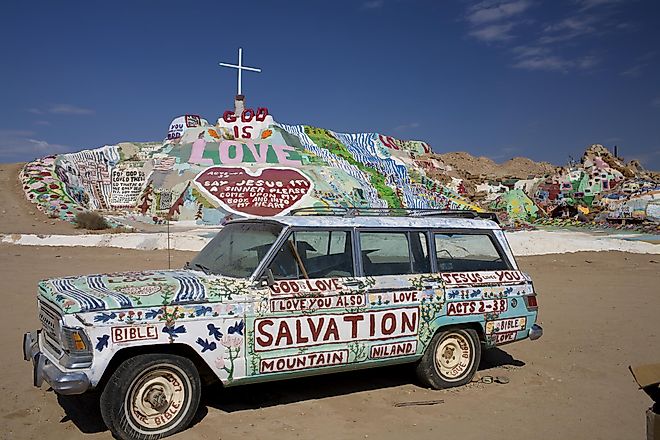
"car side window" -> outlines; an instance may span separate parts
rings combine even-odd
[[[291,234],[287,240],[283,243],[269,267],[273,274],[275,280],[296,279],[299,277],[300,270],[300,266],[295,257],[294,248],[295,250],[295,242],[293,238],[293,234]]]
[[[363,270],[365,276],[392,275],[398,275],[430,272],[430,265],[426,235],[422,233],[412,232],[360,232],[360,239]]]
[[[488,234],[435,233],[434,236],[438,269],[441,272],[487,271],[496,270],[506,270],[508,267],[506,262],[499,253],[491,238]]]
[[[354,276],[351,236],[349,231],[330,230],[332,231],[296,231],[290,234],[288,238],[279,250],[275,258],[269,266],[276,280],[289,279],[307,279],[341,277],[349,277]]]

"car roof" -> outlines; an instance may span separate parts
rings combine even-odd
[[[275,222],[286,226],[299,227],[354,227],[377,228],[433,228],[474,229],[495,230],[500,229],[499,225],[493,221],[479,218],[474,219],[445,217],[412,217],[390,216],[326,216],[303,215],[299,216],[280,216],[261,219],[256,218],[247,220],[235,220],[230,223],[247,221],[254,222],[260,222],[264,221]]]

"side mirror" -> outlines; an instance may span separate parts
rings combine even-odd
[[[260,283],[261,287],[269,287],[274,285],[275,281],[273,273],[271,269],[267,268],[264,275],[260,278]]]

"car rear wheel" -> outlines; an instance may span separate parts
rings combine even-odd
[[[464,328],[451,328],[435,334],[417,366],[417,375],[421,382],[434,389],[441,389],[459,386],[469,383],[476,373],[481,357],[481,346],[476,330]]]
[[[128,359],[117,368],[106,385],[101,395],[100,402],[102,416],[109,429],[117,438],[129,440],[137,439],[146,440],[153,440],[169,436],[186,428],[191,422],[198,408],[201,392],[201,383],[196,367],[189,359],[180,356],[160,354],[145,354]]]

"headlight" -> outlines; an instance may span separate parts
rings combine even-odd
[[[93,357],[92,347],[90,341],[85,332],[82,328],[72,328],[63,326],[60,333],[63,350],[63,355],[60,360],[61,365],[67,368],[85,368],[91,365]]]
[[[88,338],[83,329],[77,328],[62,327],[61,333],[62,335],[62,344],[65,351],[69,353],[83,353],[91,351],[91,345]]]

